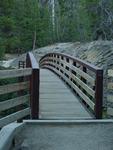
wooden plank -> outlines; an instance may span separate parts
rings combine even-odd
[[[43,82],[60,82],[59,77],[55,76],[56,77],[40,77],[40,81]]]
[[[12,114],[0,119],[0,127],[2,127],[10,123],[22,118],[30,114],[30,108],[27,108],[25,109]]]
[[[43,83],[48,82],[55,82],[60,83],[60,81],[56,78],[57,79],[53,78],[55,79],[51,78],[52,79],[46,78],[42,79],[41,77],[40,82],[45,82]]]
[[[67,88],[64,82],[62,80],[59,84],[59,82],[41,82],[40,89],[44,89],[42,88],[47,89],[48,88],[49,89],[53,89],[51,88],[55,89],[58,88],[56,89],[60,88],[58,89],[66,89]]]
[[[90,99],[90,98],[85,95],[75,84],[71,82],[71,85],[73,88],[85,102],[90,106],[93,111],[95,107],[95,105]],[[70,84],[70,80],[60,72],[56,70],[56,69],[50,66],[46,66],[51,69],[52,69],[57,73],[61,75],[59,76],[62,76],[65,80],[67,82]]]
[[[61,83],[54,81],[56,82],[41,82],[41,86],[46,85],[54,85],[52,86],[57,85],[55,86],[59,85],[60,87],[60,84],[63,88],[65,86],[63,85],[62,84],[63,81],[59,82]]]
[[[64,106],[64,110],[66,108],[72,108],[77,109],[75,108],[79,109],[79,107],[80,103],[78,102],[79,103],[75,102],[70,102],[70,104],[68,100],[68,102],[64,101],[66,102],[63,101],[62,103],[55,103],[57,102],[53,103],[47,103],[47,102],[45,103],[41,103],[40,108],[48,108],[53,109],[54,107],[57,108],[58,107],[59,108],[63,108]],[[78,104],[79,104],[79,105],[78,106]]]
[[[72,120],[88,120],[91,119],[89,120],[94,119],[90,116],[82,117],[78,116],[78,117],[74,115],[75,116],[69,115],[68,116],[66,115],[61,116],[61,113],[58,117],[58,114],[55,118],[54,114],[53,116],[51,115],[42,115],[40,119],[47,120],[58,120],[56,121],[61,120],[69,120],[67,121]]]
[[[40,105],[44,105],[43,104],[45,105],[48,104],[46,105],[57,104],[55,105],[60,104],[66,104],[64,103],[75,104],[79,102],[74,99],[65,99],[61,98],[63,99],[60,98],[58,99],[40,99]]]
[[[49,94],[53,93],[60,94],[61,93],[65,94],[66,93],[70,93],[70,90],[68,89],[56,89],[58,90],[54,89],[42,89],[41,91],[40,89],[40,94],[49,93],[47,94],[51,93]]]
[[[74,107],[59,107],[61,106],[57,107],[55,106],[53,107],[49,107],[41,108],[41,112],[44,113],[42,112],[50,113],[54,113],[59,114],[59,113],[63,114],[64,112],[64,114],[68,112],[71,113],[76,114],[76,116],[78,111],[79,113],[77,114],[80,114],[81,111],[80,110],[79,111],[80,107],[77,108],[73,106]]]
[[[113,69],[109,69],[108,72],[108,76],[113,77]]]
[[[9,85],[0,86],[0,94],[4,94],[18,91],[26,89],[30,88],[29,87],[29,82],[19,82],[21,83],[7,84]]]
[[[89,87],[81,80],[76,76],[61,66],[59,68],[63,70],[66,74],[68,74],[70,78],[71,78],[79,84],[84,90],[94,98],[95,96],[95,91],[93,90]],[[58,65],[57,66],[58,68]],[[71,81],[70,80],[70,82],[71,82]]]
[[[96,109],[95,108],[95,104],[91,101],[91,99],[84,94],[73,82],[71,85],[73,88],[84,101],[89,105],[92,110]]]
[[[30,68],[26,68],[24,69],[20,69],[6,70],[0,70],[0,79],[11,78],[18,77],[31,75],[32,71],[32,69]]]
[[[76,81],[86,92],[94,98],[95,98],[95,91],[93,90],[89,87],[87,85],[74,75],[72,73],[72,79]]]
[[[88,115],[88,112],[86,110],[81,113],[79,110],[78,114],[76,110],[74,111],[65,111],[59,112],[61,111],[57,112],[59,111],[54,112],[56,111],[52,111],[50,112],[46,111],[42,112],[44,111],[41,112],[41,116],[48,117],[52,116],[56,117],[60,116],[58,117],[63,117],[63,116],[67,117],[71,116],[69,117],[77,117],[75,116],[80,117],[89,117],[90,116],[91,117],[89,113]],[[83,113],[84,113],[84,114],[83,115]]]
[[[113,94],[107,94],[107,100],[108,102],[112,102],[113,104]]]
[[[71,69],[72,69],[78,74],[84,78],[91,83],[93,84],[91,85],[95,85],[95,79],[91,77],[91,76],[84,72],[80,69],[74,66],[73,65],[62,60],[60,60],[60,63],[66,64],[64,65],[67,66]],[[56,60],[55,57],[54,59]],[[58,61],[59,61],[59,60],[58,59]],[[55,63],[55,65],[56,65],[56,64]]]
[[[54,90],[47,90],[43,91],[40,91],[40,94],[60,94],[58,95],[62,94],[66,94],[64,93],[70,94],[70,91],[68,90],[64,91],[66,90],[58,90],[60,91],[56,90],[58,91]]]
[[[44,84],[40,83],[43,85],[40,85],[40,89],[42,90],[43,89],[48,89],[46,88],[51,89],[59,89],[57,88],[62,89],[67,89],[66,85],[61,85],[61,86],[57,84]]]
[[[113,116],[113,108],[108,107],[107,110],[107,114],[111,116]]]
[[[40,119],[43,120],[69,120],[67,121],[72,120],[88,120],[91,119],[89,120],[93,119],[93,117],[86,115],[88,116],[84,115],[86,116],[79,115],[77,117],[77,115],[72,113],[70,114],[67,113],[63,114],[47,114],[47,115],[44,113],[43,112],[40,116]]]
[[[55,99],[53,98],[58,99],[60,98],[63,99],[61,98],[68,99],[74,98],[74,95],[70,95],[69,93],[65,94],[63,93],[59,94],[51,93],[50,94],[46,93],[44,94],[40,94],[40,98],[43,99]]]
[[[41,68],[40,73],[41,76],[45,76],[50,75],[53,77],[54,77],[54,73],[47,69],[45,69]]]
[[[113,90],[113,83],[112,82],[108,83],[108,86],[107,86],[109,90]]]
[[[23,104],[27,102],[28,102],[29,98],[29,95],[24,95],[26,96],[22,96],[12,99],[6,101],[0,102],[0,111],[2,111],[6,110],[10,108],[12,108],[21,104]]]
[[[69,68],[70,66],[72,70],[73,70],[79,75],[85,79],[93,85],[95,85],[95,79],[91,77],[91,76],[84,72],[80,69],[72,65],[71,67],[70,64],[67,64]]]
[[[90,76],[89,75],[78,68],[72,65],[68,64],[67,64],[69,68],[74,70],[78,75],[83,77],[85,79],[92,84],[93,87],[95,84],[95,79]],[[59,67],[60,70],[62,67],[63,66],[59,66],[59,65],[52,62],[49,62],[49,64]],[[68,71],[67,69],[66,72]],[[44,64],[44,66],[45,66],[45,65]],[[63,69],[64,69],[64,68],[63,67]]]

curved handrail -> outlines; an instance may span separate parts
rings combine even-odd
[[[39,63],[41,68],[47,68],[53,71],[61,77],[77,94],[81,98],[83,103],[88,107],[97,119],[101,119],[102,117],[102,108],[103,90],[103,69],[93,65],[78,58],[73,57],[66,54],[60,53],[49,53],[47,54],[41,58]]]
[[[80,59],[67,54],[55,52],[53,53],[48,53],[41,58],[39,63],[46,57],[50,55],[54,55],[52,54],[57,55],[58,55],[62,56],[66,58],[72,59],[74,61],[87,68],[95,72],[98,70],[102,70],[102,68],[100,68],[83,60]]]
[[[33,68],[34,69],[39,69],[39,65],[34,56],[33,53],[29,52],[28,51],[26,58],[26,66],[29,67]]]

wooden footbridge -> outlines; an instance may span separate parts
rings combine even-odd
[[[13,121],[17,120],[26,116],[30,114],[32,119],[60,119],[64,118],[77,119],[88,119],[95,118],[99,119],[102,118],[102,109],[103,79],[103,70],[79,59],[66,55],[58,53],[50,53],[41,58],[39,65],[36,60],[32,53],[28,53],[26,61],[26,68],[17,69],[0,71],[0,79],[13,78],[18,78],[17,83],[5,85],[0,86],[0,95],[11,93],[16,91],[18,96],[12,99],[0,102],[0,111],[4,111],[16,107],[18,107],[13,111],[20,110],[16,112],[4,117],[0,119],[0,127],[1,127]],[[22,104],[24,104],[25,109],[22,109]],[[30,106],[27,109],[26,106]],[[30,99],[30,101],[27,100]]]
[[[5,101],[1,99],[0,106],[0,126],[1,128],[10,123],[16,121],[20,122],[27,117],[27,119],[44,120],[81,120],[102,119],[102,106],[103,84],[103,70],[84,61],[65,54],[57,53],[49,53],[44,56],[39,60],[39,65],[32,53],[28,53],[26,59],[26,68],[22,68],[10,70],[0,70],[0,78],[1,80],[14,78],[12,79],[16,79],[12,83],[3,85],[0,86],[0,95],[6,95],[4,94],[14,93],[13,98],[5,100]]]

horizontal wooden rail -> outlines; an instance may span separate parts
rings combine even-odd
[[[6,101],[0,102],[0,111],[3,111],[14,107],[25,103],[28,102],[30,95],[24,95],[26,96],[22,96],[11,99]]]
[[[31,75],[32,71],[32,69],[30,68],[23,68],[25,69],[20,69],[6,70],[0,70],[0,79],[12,78],[24,76],[28,76]]]
[[[69,63],[65,62],[66,67],[67,66],[77,73],[77,74],[81,75],[82,73],[82,77],[92,83],[92,85],[95,85],[95,79],[86,73],[82,71],[84,70],[81,70],[73,65],[72,65]],[[54,62],[57,61],[58,62],[59,61],[58,58],[53,58]],[[59,60],[61,61],[59,62],[63,64],[64,62],[63,60]],[[51,61],[51,59],[48,60]],[[61,65],[61,67],[62,67],[62,66]]]
[[[6,125],[17,120],[26,116],[30,114],[30,108],[25,108],[27,109],[24,109],[20,111],[16,112],[5,117],[0,119],[0,128],[1,128]]]
[[[39,66],[35,58],[32,53],[28,53],[26,57],[26,62],[24,61],[19,62],[19,69],[1,70],[0,71],[0,80],[2,84],[0,87],[0,116],[1,114],[0,123],[0,128],[7,124],[21,119],[31,114],[31,118],[34,119],[38,119],[39,113]],[[11,98],[4,101],[4,99],[1,99],[5,96],[8,97],[8,94],[12,94],[12,97]],[[2,79],[7,79],[8,82],[2,82]],[[29,99],[30,101],[30,107],[32,108],[29,108]],[[9,82],[10,78],[12,78],[10,82]],[[25,66],[26,63],[26,68],[24,68]],[[11,82],[12,80],[13,82],[12,84]],[[15,96],[13,96],[14,93]],[[2,114],[7,114],[5,115]],[[13,80],[14,78],[14,82]]]
[[[23,79],[25,78],[31,75],[32,71],[32,69],[30,68],[25,69],[21,69],[5,70],[0,70],[0,79],[1,79],[5,79],[7,81],[6,83],[4,82],[2,84],[2,80],[1,81],[2,85],[0,87],[0,117],[1,115],[0,122],[0,128],[7,124],[27,116],[28,115],[30,115],[29,103],[29,94],[25,95],[26,92],[23,92],[27,90],[29,93],[29,86],[30,82],[26,80],[26,81],[23,80],[23,82],[19,82],[18,77],[20,78],[21,76]],[[7,98],[9,93],[12,94],[12,98],[6,100],[2,99],[5,95]],[[10,78],[14,78],[16,79],[15,82],[17,83],[11,83],[11,81],[9,82],[10,79]],[[18,92],[22,90],[24,95],[22,95],[18,97]],[[10,83],[11,84],[5,84],[8,82]],[[24,105],[24,107],[21,106]],[[25,108],[27,109],[22,109]],[[13,94],[14,93],[16,94]],[[14,95],[16,96],[13,96]]]
[[[52,55],[53,58],[57,56],[59,56],[61,57],[61,61],[64,57],[67,59],[69,59],[87,68],[88,69],[89,69],[96,73],[97,70],[100,70],[100,68],[94,65],[80,59],[66,54],[62,53],[49,53],[45,55],[41,58],[40,62],[49,56],[51,57]],[[57,57],[57,58],[58,58],[59,57]]]
[[[87,91],[94,99],[95,95],[94,89],[93,91],[87,84],[86,84],[82,81],[80,80],[82,79],[78,79],[80,78],[76,76],[69,71],[64,68],[61,66],[60,65],[60,69],[62,69],[64,73],[65,71],[68,76],[71,76],[72,79],[76,81],[79,85],[81,85],[83,89]],[[52,62],[48,63],[54,66],[54,63]],[[53,70],[57,73],[59,72],[57,70]],[[58,64],[55,64],[55,66],[59,67]],[[62,76],[67,77],[65,75]],[[62,75],[62,73],[59,74]],[[51,69],[52,69],[52,68],[51,67]]]
[[[0,86],[0,96],[2,94],[6,94],[18,91],[28,89],[29,87],[29,82],[27,81],[28,82],[23,82],[11,84]]]
[[[89,110],[91,110],[91,111],[97,119],[101,119],[102,117],[102,107],[103,89],[103,71],[102,69],[88,63],[84,61],[77,58],[72,57],[68,55],[60,53],[49,53],[47,54],[41,58],[40,63],[40,67],[45,68],[47,68],[53,71],[63,79],[76,93],[80,97],[82,101]]]

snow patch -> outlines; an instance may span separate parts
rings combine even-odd
[[[0,66],[7,68],[11,66],[12,62],[16,59],[15,58],[7,61],[0,61]]]

